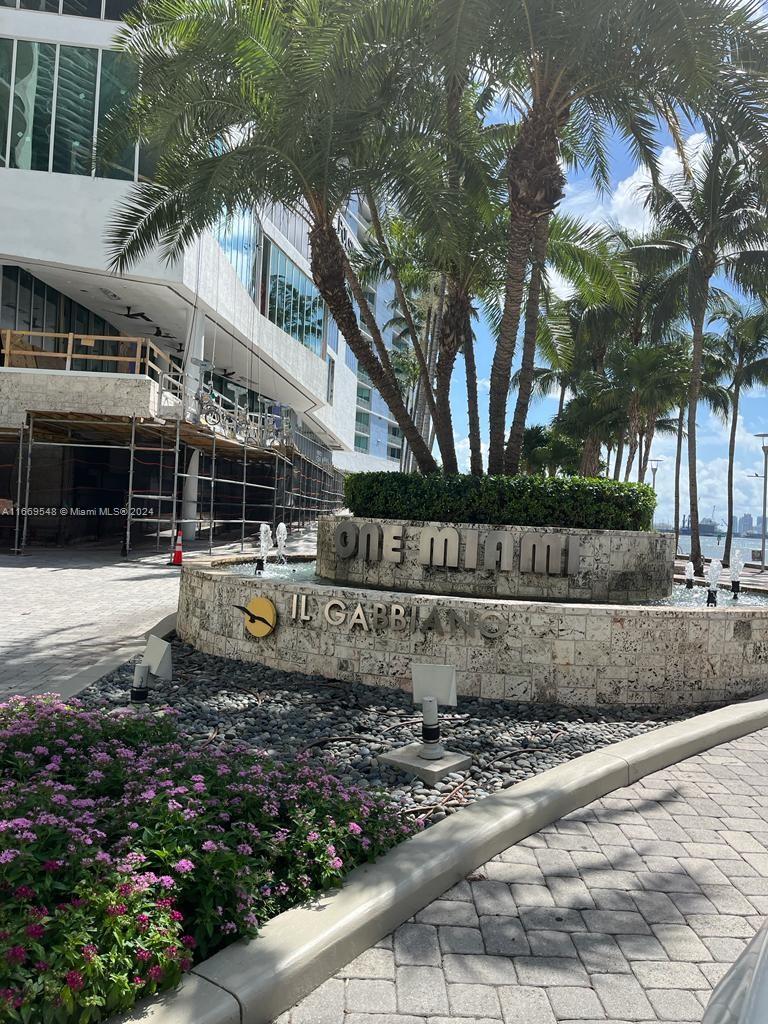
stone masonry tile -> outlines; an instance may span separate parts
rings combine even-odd
[[[684,1024],[684,1022],[699,1022],[701,1018],[701,1005],[696,995],[690,992],[672,989],[653,989],[648,991],[648,997],[660,1021],[671,1022],[675,1024]]]
[[[731,965],[723,963],[711,962],[713,963],[705,963],[701,964],[701,970],[707,979],[708,983],[713,987],[718,984],[721,979],[730,968]]]
[[[552,895],[555,904],[562,907],[577,910],[594,908],[595,904],[587,886],[582,879],[569,877],[549,877],[546,884]]]
[[[650,871],[636,873],[637,880],[642,888],[649,891],[662,891],[668,894],[675,893],[701,893],[699,885],[683,871],[679,872],[666,872]]]
[[[589,978],[582,965],[572,958],[538,957],[516,957],[514,963],[518,978],[520,984],[546,987],[562,985],[569,986],[579,985],[590,986]]]
[[[582,877],[591,889],[602,888],[617,890],[630,890],[638,888],[638,882],[635,874],[629,871],[615,870],[604,871],[598,870],[596,871],[582,871]]]
[[[383,1013],[366,1014],[356,1013],[348,1013],[343,1020],[343,1024],[426,1024],[424,1017],[420,1016]],[[431,1024],[434,1019],[429,1019]]]
[[[572,932],[587,930],[581,915],[581,912],[565,908],[553,907],[540,907],[536,908],[528,908],[520,911],[520,920],[526,930],[539,929]]]
[[[718,962],[722,962],[730,965],[738,958],[746,947],[746,940],[734,938],[722,937],[705,937],[702,941],[709,951],[713,959]]]
[[[646,989],[655,988],[698,989],[705,987],[701,971],[696,963],[690,963],[667,961],[632,961],[632,968],[641,985]]]
[[[338,972],[338,977],[349,978],[364,978],[371,979],[378,978],[390,980],[394,978],[394,957],[390,950],[373,947],[365,951]]]
[[[438,933],[440,947],[443,953],[465,954],[474,953],[484,953],[485,950],[481,933],[479,929],[454,926],[439,926]]]
[[[511,893],[515,904],[519,907],[531,907],[554,906],[555,902],[551,892],[545,885],[533,885],[518,883],[512,883],[511,888]]]
[[[645,891],[638,891],[630,893],[639,911],[647,923],[651,924],[660,923],[682,923],[684,918],[666,893]]]
[[[634,851],[630,845],[625,846],[605,846],[601,847],[603,853],[606,857],[611,865],[612,869],[628,872],[642,871],[646,869],[646,862]]]
[[[691,915],[688,919],[689,926],[702,938],[707,936],[722,937],[751,938],[754,933],[754,929],[748,921],[742,917],[719,914],[720,915]]]
[[[591,893],[596,909],[600,910],[623,911],[635,912],[638,909],[630,892],[621,891],[606,889],[594,889]]]
[[[291,1011],[291,1024],[338,1024],[344,1018],[345,1002],[345,981],[333,978],[323,983]]]
[[[496,917],[480,917],[480,926],[485,947],[486,953],[507,956],[515,956],[529,953],[530,949],[525,930],[520,920],[516,918]]]
[[[488,879],[509,883],[537,884],[544,885],[544,876],[538,866],[513,862],[488,862],[483,870]]]
[[[457,1016],[475,1017],[501,1018],[501,1009],[497,992],[493,987],[480,984],[449,984],[447,988],[450,1011]]]
[[[435,926],[411,923],[405,923],[394,932],[394,959],[397,964],[416,966],[440,966],[440,954],[437,930]]]
[[[517,912],[517,907],[512,896],[509,883],[501,882],[490,880],[482,881],[472,881],[471,886],[472,897],[478,916],[502,915],[515,916]]]
[[[594,991],[588,988],[563,986],[548,989],[547,993],[557,1021],[599,1019],[604,1017],[603,1007]]]
[[[452,900],[471,901],[472,895],[470,883],[466,880],[462,880],[444,893],[441,898],[444,900]]]
[[[530,946],[531,954],[537,956],[558,957],[563,956],[576,958],[578,954],[571,936],[565,932],[541,930],[533,930],[526,933]]]
[[[478,916],[473,904],[450,900],[437,900],[421,911],[416,916],[416,922],[434,925],[453,925],[474,927],[478,926]]]
[[[660,961],[668,959],[668,955],[663,947],[656,937],[649,935],[618,935],[617,941],[622,953],[630,962],[640,960]]]
[[[366,1013],[394,1012],[396,1008],[394,981],[382,980],[351,979],[347,982],[346,993],[346,1009],[353,1012]]]
[[[712,959],[712,954],[691,928],[685,925],[660,923],[652,925],[652,929],[670,959],[675,961],[700,962]]]
[[[742,916],[752,916],[755,912],[753,902],[737,891],[730,884],[722,885],[711,885],[701,884],[702,891],[715,907],[718,913]]]
[[[512,959],[502,956],[473,954],[467,955],[458,955],[448,954],[443,959],[443,968],[446,979],[449,983],[459,983],[497,985],[510,985],[516,983],[516,974]]]
[[[639,982],[631,975],[613,973],[611,974],[596,974],[591,976],[591,983],[610,1020],[653,1020],[655,1016],[651,1005]]]
[[[448,1004],[445,977],[443,971],[438,968],[418,966],[403,966],[396,969],[396,986],[397,1008],[400,1013],[421,1014],[439,1014],[448,1012]]]
[[[727,830],[720,833],[723,839],[735,850],[740,853],[766,853],[766,848],[757,838],[748,831],[739,831]]]
[[[527,864],[536,867],[538,863],[536,857],[536,849],[529,848],[518,843],[504,851],[497,857],[493,858],[492,862],[501,861],[507,863]]]
[[[690,876],[692,878],[700,884],[728,884],[728,879],[712,861],[704,858],[695,858],[686,857],[680,858],[679,862]]]
[[[588,911],[583,911],[583,918],[590,931],[612,934],[650,934],[650,928],[640,913],[627,911]]]
[[[578,876],[579,872],[570,853],[564,850],[546,848],[535,851],[536,859],[541,872],[546,876]]]
[[[498,994],[505,1024],[557,1024],[550,1002],[545,991],[541,988],[522,986],[504,986],[498,989]]]
[[[574,933],[572,940],[585,967],[589,973],[625,973],[630,970],[629,965],[615,938],[610,935],[590,933]]]

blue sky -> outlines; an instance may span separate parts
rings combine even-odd
[[[627,227],[641,228],[646,217],[637,187],[648,180],[646,173],[636,165],[620,142],[612,145],[611,188],[609,194],[597,196],[588,175],[570,173],[565,198],[560,209],[595,222],[617,221]],[[754,392],[743,400],[739,422],[734,480],[735,512],[739,516],[749,511],[755,517],[762,512],[762,480],[749,475],[762,471],[761,443],[752,435],[768,431],[768,395]],[[698,420],[700,516],[711,516],[714,507],[716,521],[725,521],[728,426],[701,409]],[[654,441],[652,457],[663,459],[657,475],[658,507],[657,520],[671,520],[673,511],[675,439],[660,437]],[[463,360],[459,357],[452,385],[452,406],[460,467],[467,470],[469,459],[466,391]],[[488,383],[492,354],[492,344],[486,325],[481,322],[476,325],[476,358],[480,388],[481,426],[484,443],[487,438]],[[557,396],[537,401],[531,409],[527,423],[548,423],[556,411]],[[674,173],[679,167],[679,160],[672,146],[665,146],[660,157],[662,173]],[[682,478],[682,509],[686,510],[688,500],[686,463],[684,458]],[[703,138],[692,130],[689,134],[691,145],[695,147]]]

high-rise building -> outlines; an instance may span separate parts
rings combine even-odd
[[[311,280],[306,226],[283,207],[238,212],[190,246],[182,258],[169,265],[152,254],[123,275],[109,273],[104,238],[111,214],[135,181],[152,175],[152,155],[132,145],[105,164],[96,147],[108,114],[133,85],[133,65],[113,44],[127,0],[10,0],[0,14],[0,508],[17,514],[0,515],[0,548],[18,547],[37,539],[59,541],[124,534],[126,523],[92,510],[130,505],[128,545],[153,534],[158,540],[181,524],[187,536],[252,532],[262,520],[302,523],[341,502],[341,468],[399,468],[401,443],[398,430],[381,399],[361,373]],[[368,227],[360,204],[350,200],[344,227],[359,238]],[[390,318],[386,283],[370,295],[381,324]],[[23,506],[81,509],[68,517],[20,514]]]
[[[749,535],[754,529],[754,521],[751,513],[747,513],[742,515],[739,521],[739,534],[743,536]]]

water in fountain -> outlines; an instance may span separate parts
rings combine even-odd
[[[285,549],[288,533],[287,527],[283,521],[277,525],[275,534],[278,560],[278,564],[283,565],[287,564],[287,560],[285,554]]]
[[[262,562],[262,571],[266,572],[268,556],[273,544],[271,527],[266,523],[261,525],[260,530],[260,550]]]

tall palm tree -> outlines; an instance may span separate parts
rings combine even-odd
[[[765,193],[757,169],[747,156],[733,151],[721,136],[706,146],[689,172],[677,175],[667,184],[657,182],[648,189],[647,204],[660,226],[675,237],[667,237],[645,247],[670,254],[686,272],[688,313],[692,335],[692,365],[687,400],[688,461],[691,535],[691,559],[698,574],[703,571],[698,512],[696,415],[701,387],[706,315],[715,275],[722,275],[736,288],[755,296],[762,291],[768,268],[768,218]]]
[[[726,534],[722,561],[727,567],[730,563],[733,532],[734,506],[734,468],[740,400],[744,392],[760,385],[768,385],[768,309],[761,305],[747,305],[731,300],[714,310],[710,318],[710,323],[725,323],[725,332],[714,341],[715,354],[721,359],[728,385],[730,424],[728,459],[727,492],[728,505]]]
[[[548,267],[560,274],[587,303],[611,303],[621,308],[631,303],[630,269],[622,255],[613,251],[609,245],[610,235],[607,231],[585,223],[575,218],[556,214],[538,222],[534,239],[526,305],[520,370],[513,379],[517,387],[517,397],[506,449],[505,471],[512,476],[518,472],[526,419],[534,384],[536,348],[542,346],[543,338],[539,330],[542,298],[548,297]]]
[[[503,470],[506,408],[510,375],[525,292],[526,273],[537,222],[553,212],[563,197],[565,181],[561,147],[566,133],[582,137],[584,161],[600,186],[607,184],[606,136],[610,128],[626,138],[640,160],[655,170],[658,143],[654,132],[658,120],[667,125],[680,145],[679,112],[710,126],[724,121],[733,133],[765,149],[768,127],[763,70],[768,49],[768,33],[761,6],[756,0],[598,0],[523,0],[511,3],[501,1],[494,43],[506,60],[506,100],[518,129],[505,161],[509,227],[503,319],[491,369],[489,407],[489,473]]]
[[[240,208],[280,202],[308,221],[313,279],[352,352],[390,409],[423,473],[437,470],[437,464],[406,407],[382,334],[336,230],[344,203],[351,194],[383,190],[407,212],[417,191],[419,211],[433,201],[433,217],[442,217],[451,204],[444,185],[444,156],[427,144],[433,136],[429,106],[405,116],[395,102],[404,84],[396,45],[369,48],[363,60],[359,40],[381,29],[368,6],[343,0],[321,0],[311,5],[252,4],[249,0],[151,0],[131,11],[119,42],[140,66],[141,85],[127,115],[114,130],[156,143],[161,154],[153,181],[134,185],[113,216],[108,236],[112,267],[122,271],[157,246],[168,261],[179,256],[199,234]],[[388,30],[407,39],[412,16],[407,4],[392,8]],[[410,83],[409,102],[416,105],[420,83]],[[353,303],[374,342],[365,338]]]

